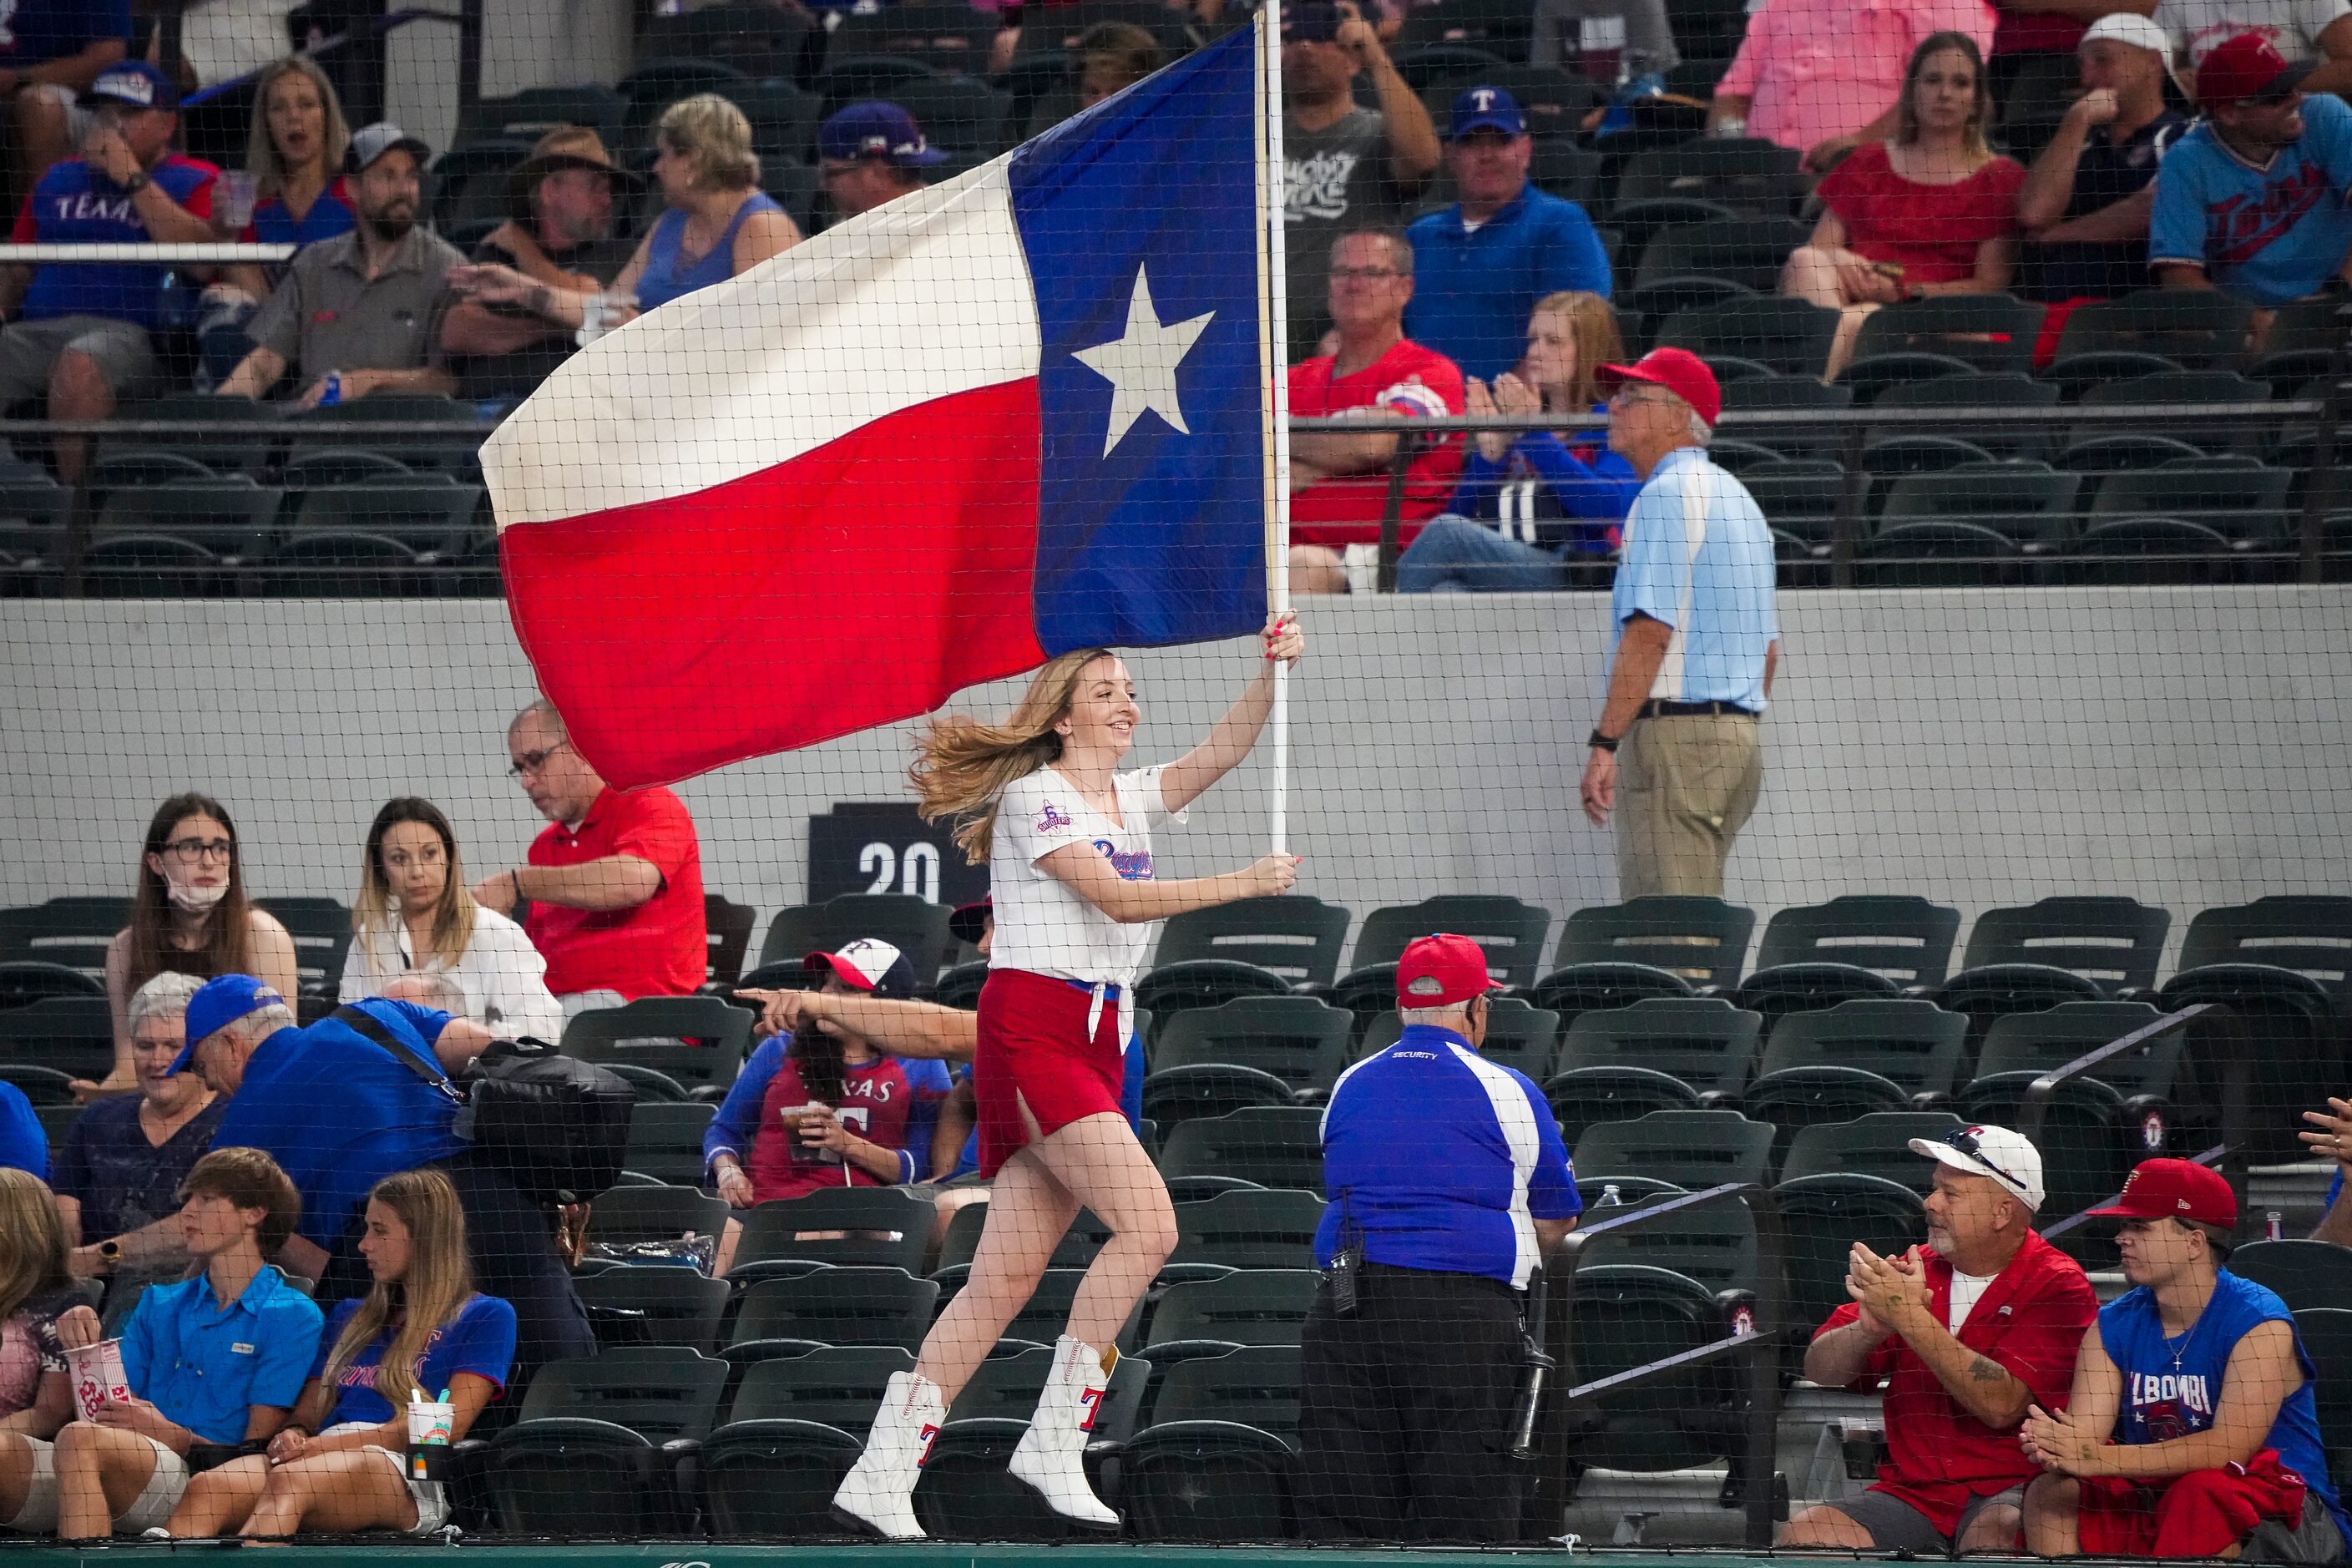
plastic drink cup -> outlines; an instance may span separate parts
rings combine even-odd
[[[451,1440],[454,1419],[454,1404],[435,1400],[412,1400],[407,1407],[409,1443],[409,1476],[414,1480],[436,1481],[442,1480]]]
[[[119,1339],[110,1339],[85,1347],[68,1350],[69,1373],[80,1416],[86,1420],[96,1420],[100,1405],[109,1401],[126,1404],[131,1398]]]
[[[257,200],[257,180],[252,174],[243,171],[224,171],[218,175],[215,190],[215,209],[222,230],[232,236],[241,234],[250,221]]]

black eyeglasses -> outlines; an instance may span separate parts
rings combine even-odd
[[[2031,1184],[2016,1174],[2005,1169],[1983,1152],[1980,1142],[1974,1131],[1963,1129],[1951,1132],[1942,1142],[1980,1163],[1996,1175],[2021,1190],[2029,1188]]]
[[[206,839],[192,837],[169,842],[164,847],[165,850],[183,861],[194,862],[206,858],[227,861],[233,859],[235,853],[234,842],[226,839]]]
[[[524,753],[513,761],[508,770],[509,775],[518,779],[528,774],[536,774],[541,772],[549,760],[556,752],[568,746],[568,739],[544,749]]]

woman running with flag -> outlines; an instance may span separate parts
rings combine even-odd
[[[1030,1297],[1078,1210],[1090,1208],[1113,1232],[1082,1280],[1033,1421],[1009,1467],[1067,1519],[1110,1529],[1119,1519],[1094,1495],[1081,1466],[1087,1438],[1118,1352],[1113,1342],[1176,1243],[1174,1215],[1164,1183],[1119,1110],[1123,1050],[1133,1023],[1132,984],[1160,919],[1194,910],[1289,889],[1298,858],[1276,853],[1223,876],[1171,881],[1155,880],[1150,828],[1158,820],[1183,821],[1185,808],[1249,754],[1273,707],[1275,665],[1296,664],[1306,644],[1292,615],[1273,616],[1263,633],[1263,668],[1203,742],[1173,763],[1120,773],[1140,717],[1132,678],[1118,655],[1101,647],[1065,653],[1040,668],[1011,718],[996,726],[961,716],[934,721],[910,775],[927,819],[959,818],[956,839],[974,862],[988,861],[996,924],[989,976],[980,1000],[974,1075],[982,1173],[994,1177],[986,1222],[967,1282],[931,1328],[912,1373],[894,1374],[865,1448],[833,1500],[837,1516],[894,1540],[921,1539],[911,1500],[930,1442],[952,1402]]]

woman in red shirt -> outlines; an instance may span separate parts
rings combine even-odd
[[[1943,31],[1922,41],[1910,58],[1894,141],[1862,144],[1817,187],[1825,209],[1810,243],[1792,253],[1783,271],[1782,294],[1843,310],[1843,316],[1824,374],[1832,381],[1844,370],[1864,320],[1879,306],[1940,294],[2000,292],[2011,282],[2016,262],[2018,196],[2026,174],[2020,164],[1990,150],[1984,134],[1993,109],[1978,46],[1964,34]]]

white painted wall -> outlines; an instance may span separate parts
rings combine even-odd
[[[1761,807],[1734,856],[1729,895],[1762,913],[1851,891],[1919,891],[1967,912],[2074,890],[2128,894],[2174,910],[2176,938],[2194,910],[2276,892],[2340,892],[2352,884],[2352,744],[2342,720],[2352,680],[2352,588],[1849,592],[1782,595],[1785,657]],[[157,800],[186,786],[215,793],[237,813],[257,891],[351,896],[363,826],[389,795],[421,792],[450,810],[476,875],[517,859],[539,823],[503,772],[503,724],[534,689],[500,605],[492,602],[11,602],[0,610],[0,798],[7,802],[0,903],[129,889],[138,836]],[[1307,855],[1303,889],[1358,911],[1443,891],[1509,890],[1561,914],[1616,897],[1608,841],[1575,811],[1575,782],[1598,701],[1606,601],[1560,595],[1312,602],[1313,656],[1295,687],[1293,847]],[[771,911],[803,896],[805,816],[838,802],[902,798],[909,725],[732,767],[683,787],[701,826],[709,886]],[[1139,760],[1165,760],[1202,733],[1251,668],[1246,647],[1147,651],[1135,658],[1147,713]],[[1162,837],[1164,868],[1184,876],[1239,865],[1263,847],[1265,783],[1255,760]],[[778,657],[789,658],[790,605],[777,606]]]

